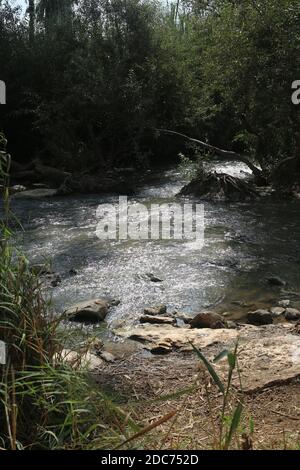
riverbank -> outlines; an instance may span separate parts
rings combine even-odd
[[[166,356],[158,356],[145,352],[144,345],[133,342],[123,348],[119,344],[106,346],[116,358],[111,362],[101,361],[93,371],[93,375],[98,385],[112,396],[132,418],[144,427],[158,421],[171,412],[175,412],[174,418],[160,425],[151,433],[135,442],[135,448],[164,449],[211,449],[214,445],[221,409],[222,397],[216,386],[212,383],[186,338],[185,345]],[[227,347],[232,350],[237,339],[239,340],[238,360],[243,386],[241,390],[238,374],[234,374],[231,403],[228,413],[234,410],[234,401],[243,399],[244,409],[242,422],[239,427],[238,437],[232,444],[232,448],[242,448],[247,440],[252,443],[253,449],[299,449],[300,395],[300,364],[299,355],[300,337],[295,326],[286,324],[257,327],[248,325],[239,330],[194,330],[193,341],[207,358],[211,360]],[[214,365],[220,377],[224,378],[227,374],[228,366],[225,359]],[[171,327],[158,325],[155,333],[169,337]]]

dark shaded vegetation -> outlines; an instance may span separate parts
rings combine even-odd
[[[43,163],[73,172],[103,170],[124,167],[144,168],[159,162],[174,160],[185,145],[182,140],[158,134],[154,129],[161,128],[176,130],[223,148],[246,154],[268,172],[283,160],[294,156],[299,125],[299,110],[291,101],[291,83],[298,78],[300,55],[300,13],[298,0],[266,0],[262,2],[250,0],[181,1],[167,7],[153,1],[129,0],[31,1],[25,18],[5,0],[0,1],[0,49],[1,79],[7,83],[7,106],[1,106],[1,128],[8,138],[10,150],[18,162],[27,164],[37,158]],[[288,180],[295,171],[288,171],[284,178]]]

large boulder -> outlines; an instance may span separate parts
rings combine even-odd
[[[222,316],[216,313],[212,312],[204,312],[197,314],[190,322],[191,328],[208,328],[219,329],[226,328],[226,324],[223,319]]]
[[[273,317],[272,313],[267,310],[266,310],[260,309],[262,310],[257,310],[253,312],[249,312],[247,316],[247,319],[250,324],[257,326],[272,324],[273,322]]]
[[[108,301],[97,298],[99,299],[94,299],[77,303],[67,309],[65,313],[69,321],[84,323],[98,323],[104,320],[109,310],[110,305]]]

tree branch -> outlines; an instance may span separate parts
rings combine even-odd
[[[224,150],[206,143],[194,138],[192,138],[184,134],[169,130],[165,129],[154,129],[160,132],[171,135],[176,135],[196,144],[204,148],[212,151],[218,155],[224,158],[229,160],[240,161],[244,163],[248,166],[255,176],[261,178],[263,174],[262,170],[257,167],[251,162],[247,156],[231,151]]]

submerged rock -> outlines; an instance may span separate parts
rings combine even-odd
[[[272,324],[273,322],[273,317],[271,313],[269,311],[261,309],[262,310],[257,310],[253,312],[249,312],[247,316],[247,319],[250,324],[258,326]]]
[[[190,322],[191,328],[206,328],[219,329],[226,328],[226,324],[222,316],[216,313],[212,312],[204,312],[197,314]]]
[[[69,321],[84,323],[96,323],[100,322],[104,320],[109,310],[110,304],[106,301],[102,299],[92,299],[92,300],[80,302],[68,308],[65,313]]]
[[[76,276],[78,273],[76,269],[72,268],[69,270],[69,275],[72,276]]]
[[[146,275],[149,279],[150,281],[156,283],[160,283],[164,281],[153,274],[151,273],[146,273]]]
[[[60,275],[53,273],[55,274],[48,275],[46,276],[46,280],[50,281],[51,288],[52,287],[57,287],[62,281]]]

